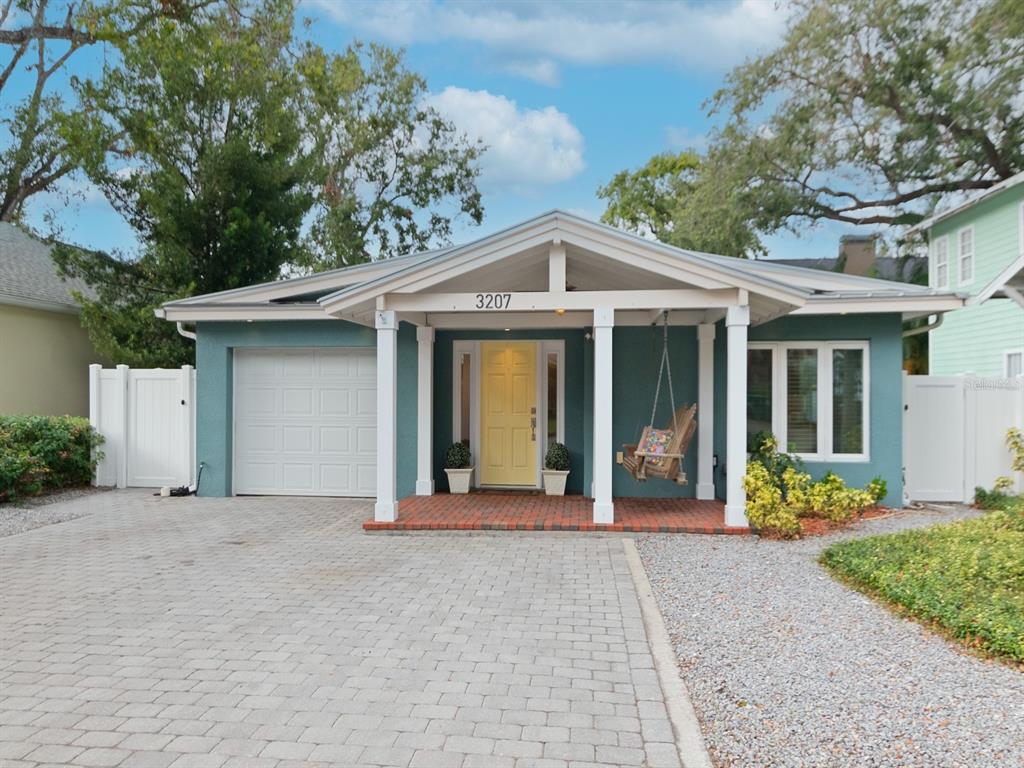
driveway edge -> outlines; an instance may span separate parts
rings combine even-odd
[[[684,768],[712,768],[712,762],[705,745],[697,717],[684,682],[679,674],[678,663],[652,589],[633,539],[623,539],[623,547],[636,592],[656,672],[665,697],[665,704],[676,738],[677,751]]]

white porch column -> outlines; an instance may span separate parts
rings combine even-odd
[[[698,374],[699,378],[697,419],[698,429],[698,474],[696,490],[696,498],[702,500],[710,500],[716,498],[713,477],[714,429],[714,353],[715,326],[712,322],[698,325]]]
[[[594,373],[593,398],[594,416],[593,439],[593,521],[597,524],[610,524],[614,522],[614,509],[612,499],[613,450],[612,435],[612,379],[613,375],[612,354],[612,342],[614,322],[614,310],[609,308],[594,309]]]
[[[747,333],[749,322],[749,305],[729,307],[726,318],[727,334],[727,450],[726,473],[727,482],[725,520],[726,526],[748,526],[745,510],[745,493],[742,482],[746,468],[747,368]]]
[[[417,435],[417,470],[416,495],[427,496],[434,494],[432,456],[433,362],[435,331],[433,327],[421,326],[416,329],[418,346]]]
[[[396,419],[397,367],[397,333],[398,323],[395,311],[379,310],[375,312],[375,323],[377,331],[377,410],[376,501],[373,518],[378,522],[394,522],[397,514],[396,483],[397,479]]]

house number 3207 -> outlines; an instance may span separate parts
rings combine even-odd
[[[476,308],[481,309],[507,309],[510,305],[511,293],[476,293]]]

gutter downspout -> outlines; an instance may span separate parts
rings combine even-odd
[[[185,338],[192,340],[194,343],[197,339],[197,334],[192,331],[188,331],[184,329],[182,321],[177,321],[176,326],[178,334]]]

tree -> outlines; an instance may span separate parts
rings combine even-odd
[[[137,232],[139,251],[111,256],[58,247],[56,256],[64,272],[83,277],[98,293],[97,299],[81,298],[84,322],[96,347],[111,358],[134,365],[170,365],[191,360],[192,350],[171,325],[154,317],[153,310],[165,301],[276,279],[285,271],[325,268],[395,255],[447,241],[453,217],[465,214],[478,223],[483,213],[475,183],[479,150],[422,103],[424,80],[406,69],[399,54],[384,48],[354,46],[341,55],[329,55],[313,44],[295,43],[293,0],[269,0],[253,6],[221,4],[205,8],[186,25],[168,19],[138,34],[96,82],[86,79],[80,85],[81,98],[95,105],[117,138],[87,171],[111,204]]]
[[[162,24],[143,34],[123,52],[123,60],[104,74],[103,87],[84,91],[97,100],[122,137],[91,175],[114,207],[132,224],[140,241],[140,253],[128,259],[64,248],[56,248],[55,257],[65,272],[83,277],[98,293],[95,299],[81,297],[83,322],[99,352],[115,360],[137,366],[172,366],[192,360],[192,349],[169,324],[155,317],[152,310],[164,301],[273,279],[301,254],[301,222],[311,203],[312,164],[303,149],[297,81],[283,57],[291,34],[291,6],[286,3],[268,3],[244,17],[227,8],[209,14],[201,25]]]
[[[798,0],[785,37],[778,50],[735,68],[709,103],[710,116],[725,119],[713,134],[706,156],[679,169],[661,155],[635,174],[622,172],[598,194],[611,200],[603,220],[634,229],[647,229],[670,243],[733,255],[762,253],[759,235],[827,220],[859,225],[898,225],[916,223],[948,196],[986,188],[1024,169],[1024,4],[1016,0]]]
[[[475,225],[482,221],[483,209],[476,181],[479,172],[477,161],[484,147],[469,141],[424,101],[427,91],[425,80],[405,67],[400,54],[383,46],[353,46],[340,56],[330,56],[317,46],[307,43],[298,61],[305,95],[305,126],[312,143],[318,193],[313,211],[311,247],[301,265],[315,269],[339,267],[416,251],[448,243],[454,218],[465,215]]]
[[[781,227],[795,219],[877,225],[918,222],[944,195],[984,189],[1024,169],[1024,5],[1017,0],[799,0],[784,41],[776,51],[736,68],[711,102],[712,112],[729,117],[712,144],[757,197],[764,228]]]
[[[754,229],[753,219],[746,193],[733,177],[730,170],[714,154],[702,159],[693,151],[684,151],[677,154],[657,154],[637,171],[621,171],[606,185],[598,190],[598,196],[609,201],[601,219],[606,223],[654,237],[663,242],[691,250],[736,256],[763,254],[764,249]]]
[[[209,4],[210,0],[180,0],[157,3],[132,0],[68,3],[52,9],[50,0],[0,0],[0,45],[6,53],[0,66],[0,125],[5,135],[0,144],[0,222],[17,220],[30,196],[54,189],[58,182],[84,165],[97,163],[115,137],[109,126],[102,121],[93,104],[79,98],[72,77],[72,88],[61,87],[70,60],[81,50],[101,43],[123,44],[159,20],[169,18],[184,20],[197,8]]]

